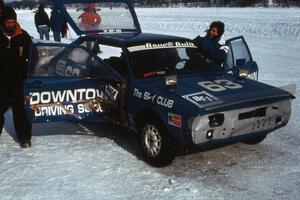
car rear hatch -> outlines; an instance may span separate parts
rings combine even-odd
[[[93,35],[101,33],[116,33],[129,32],[140,33],[141,31],[139,23],[135,12],[130,0],[53,0],[54,5],[53,8],[60,12],[67,22],[70,25],[77,35]]]

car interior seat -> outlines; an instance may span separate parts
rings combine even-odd
[[[127,73],[126,67],[124,63],[124,60],[120,57],[111,57],[107,59],[104,59],[104,61],[108,64],[114,69],[118,72],[123,76],[125,76]]]

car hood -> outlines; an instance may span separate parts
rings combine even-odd
[[[174,95],[178,96],[185,99],[198,107],[207,110],[215,109],[230,106],[242,105],[247,103],[260,102],[271,102],[295,98],[292,94],[281,89],[256,81],[248,79],[236,79],[230,75],[221,75],[209,73],[204,75],[199,75],[187,76],[179,75],[177,78],[177,84],[170,86],[166,86],[159,81],[149,83],[156,88],[160,88],[166,90]]]

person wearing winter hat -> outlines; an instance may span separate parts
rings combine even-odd
[[[227,55],[229,48],[225,44],[224,34],[224,30],[225,26],[223,22],[219,21],[215,21],[210,24],[210,28],[206,31],[206,35],[202,38],[200,35],[193,39],[194,44],[197,46],[200,54],[203,54],[213,60],[216,64],[220,65],[220,66],[226,62]]]
[[[0,30],[0,105],[0,133],[2,132],[4,121],[4,114],[11,106],[13,115],[14,125],[18,139],[22,148],[27,148],[31,146],[31,123],[28,121],[24,105],[23,83],[26,77],[29,57],[29,53],[32,43],[31,38],[27,32],[21,28],[17,21],[17,17],[16,13],[12,7],[5,7],[2,13],[2,24],[3,30]]]
[[[45,36],[46,41],[47,40],[49,40],[50,25],[50,21],[48,15],[45,11],[44,9],[44,5],[42,3],[39,7],[39,8],[34,17],[35,23],[37,30],[40,36],[40,39],[43,40]]]
[[[96,30],[100,24],[101,22],[101,17],[96,11],[96,4],[94,3],[89,3],[86,8],[84,13],[83,13],[77,18],[80,19],[81,17],[81,23],[83,30]]]

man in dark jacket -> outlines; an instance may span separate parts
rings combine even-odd
[[[35,18],[35,25],[40,36],[40,39],[44,40],[44,35],[47,41],[48,40],[49,40],[50,25],[50,21],[48,16],[44,9],[44,5],[42,4],[41,4],[38,11],[35,15],[34,20]]]
[[[212,22],[207,32],[205,37],[197,36],[193,41],[198,48],[198,50],[206,56],[207,56],[219,65],[225,64],[226,60],[228,51],[228,47],[225,45],[225,41],[222,37],[224,32],[224,23],[220,21],[214,21],[216,22]]]
[[[50,26],[53,32],[53,36],[55,41],[61,42],[61,33],[62,33],[66,34],[67,30],[67,26],[66,21],[64,17],[58,8],[54,7],[53,7],[51,12],[50,21]]]
[[[32,44],[32,40],[26,31],[20,28],[20,26],[17,22],[17,17],[13,8],[9,7],[5,7],[2,13],[2,26],[3,30],[0,31],[0,105],[0,131],[2,131],[4,122],[4,114],[10,106],[12,109],[13,117],[15,129],[21,146],[23,148],[27,148],[31,146],[31,125],[28,120],[26,114],[24,105],[23,82],[26,77],[28,65],[29,53]]]

